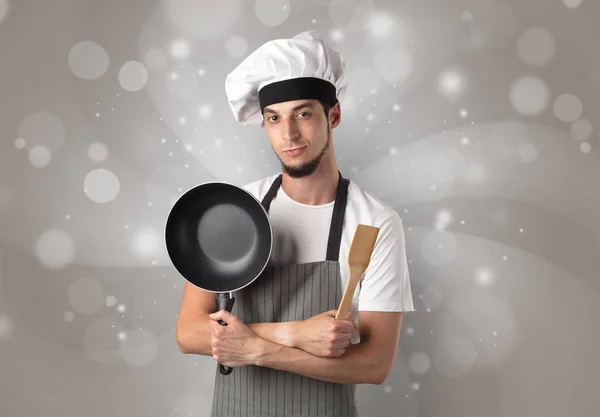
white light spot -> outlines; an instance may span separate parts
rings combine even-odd
[[[47,147],[50,151],[54,152],[61,148],[65,141],[66,137],[66,127],[62,121],[55,115],[47,111],[38,111],[27,116],[23,119],[17,128],[17,135],[25,140],[25,146],[30,149],[37,145],[41,145]]]
[[[289,18],[291,9],[289,0],[256,0],[255,7],[255,13],[259,21],[264,25],[268,27],[275,27],[281,25]]]
[[[573,9],[575,9],[579,7],[582,4],[583,0],[563,0],[564,3],[566,7]]]
[[[394,104],[392,108],[393,108],[393,111],[397,112],[401,111],[401,107],[402,108],[399,104]]]
[[[98,44],[90,41],[83,41],[74,45],[71,49],[68,55],[68,62],[73,74],[82,79],[87,80],[94,80],[99,78],[105,74],[109,67],[109,57],[105,49]]]
[[[118,334],[124,331],[123,325],[121,321],[117,320],[113,317],[102,317],[94,321],[86,330],[83,337],[83,343],[85,354],[94,361],[100,363],[109,363],[117,361],[121,355],[121,344],[118,339]]]
[[[14,327],[12,320],[6,315],[2,314],[0,314],[0,340],[4,340],[8,339],[11,335],[13,331]]]
[[[384,391],[389,394],[393,392],[393,387],[389,385],[387,385],[384,387]]]
[[[46,146],[36,145],[30,149],[28,156],[29,161],[32,166],[38,168],[42,168],[48,166],[51,160],[52,155],[50,150]]]
[[[568,122],[572,122],[578,119],[582,115],[583,111],[583,105],[579,98],[572,94],[562,94],[555,99],[553,107],[554,113],[557,118],[562,121]]]
[[[116,175],[107,169],[97,169],[89,172],[84,179],[84,191],[89,199],[97,203],[107,203],[115,199],[119,193],[120,189],[120,183]]]
[[[240,57],[246,54],[248,46],[247,41],[243,37],[235,35],[230,37],[225,43],[225,49],[228,54],[233,57]]]
[[[464,136],[461,139],[461,144],[466,145],[468,145],[470,143],[470,139],[468,137]]]
[[[478,284],[487,285],[491,284],[493,277],[492,273],[489,269],[485,268],[480,268],[475,273]]]
[[[112,307],[116,305],[117,301],[116,297],[110,295],[105,298],[105,306],[110,307]]]
[[[144,57],[144,62],[147,68],[155,70],[155,69],[159,69],[163,67],[166,62],[167,58],[166,53],[161,49],[156,47],[148,50]]]
[[[572,135],[575,139],[583,141],[589,139],[593,132],[593,126],[588,120],[584,118],[580,118],[573,123],[570,130]]]
[[[96,162],[100,162],[106,159],[108,155],[108,149],[105,144],[99,142],[95,142],[90,145],[88,149],[88,155],[90,159]]]
[[[468,11],[464,11],[461,13],[461,17],[464,22],[469,22],[473,19],[473,15],[472,12]]]
[[[518,150],[518,154],[522,161],[527,163],[532,162],[536,160],[538,156],[538,151],[534,144],[530,142],[526,142],[521,145]]]
[[[184,60],[189,57],[191,52],[191,48],[188,42],[184,40],[175,40],[170,45],[169,49],[171,56],[177,60]]]
[[[462,118],[466,118],[468,115],[468,111],[465,109],[461,109],[459,113],[460,117]]]
[[[75,319],[75,313],[71,311],[68,311],[64,313],[63,318],[66,322],[73,322]]]
[[[133,237],[132,244],[132,248],[135,255],[141,258],[154,258],[160,251],[162,247],[162,240],[159,233],[154,228],[145,227],[137,230]]]
[[[463,80],[460,74],[454,71],[448,71],[441,74],[438,79],[438,84],[440,91],[444,94],[449,97],[454,97],[460,94],[463,90]]]
[[[123,65],[119,71],[118,77],[121,87],[127,91],[132,92],[136,92],[144,88],[148,80],[148,72],[145,66],[141,63],[137,61],[129,61]]]
[[[205,120],[210,118],[211,117],[213,113],[213,109],[209,106],[207,105],[203,105],[199,107],[198,112],[200,118]]]
[[[125,312],[126,308],[124,304],[119,304],[116,309],[117,309],[118,312],[121,313]]]
[[[127,333],[127,337],[124,339],[122,349],[123,359],[130,365],[139,367],[148,365],[154,361],[158,354],[158,344],[155,335],[151,332],[145,329],[136,329]]]
[[[481,165],[472,165],[467,168],[465,178],[469,183],[476,184],[481,184],[486,178],[487,173],[485,167]]]
[[[585,153],[589,153],[591,150],[592,149],[591,144],[585,142],[581,144],[580,147],[581,152]]]
[[[24,148],[26,146],[26,142],[24,138],[20,137],[19,137],[15,140],[14,144],[16,148],[20,150]]]
[[[379,38],[384,38],[388,37],[393,33],[395,24],[394,21],[390,15],[382,12],[377,12],[371,14],[367,19],[366,25],[369,32],[373,35]]]
[[[68,299],[72,307],[77,313],[90,315],[95,313],[102,308],[103,300],[103,290],[100,284],[94,279],[90,277],[84,277],[78,279],[71,284],[68,289]]]
[[[446,210],[441,210],[437,213],[436,218],[435,228],[438,230],[445,230],[452,221],[453,217],[450,211]]]
[[[455,238],[452,234],[442,230],[436,230],[427,234],[423,240],[421,247],[421,254],[424,260],[435,266],[438,266],[450,263],[456,256],[457,252],[457,243]]]
[[[429,356],[424,353],[418,352],[410,355],[409,360],[409,367],[412,372],[417,375],[423,375],[429,371],[431,364]]]
[[[64,267],[73,261],[75,253],[75,245],[71,237],[65,231],[58,229],[49,229],[41,234],[36,242],[34,252],[37,259],[44,267],[51,269],[59,269]]]
[[[539,115],[543,112],[549,103],[550,97],[550,90],[544,81],[537,77],[531,76],[523,76],[513,82],[510,88],[509,99],[511,104],[516,111],[522,115],[529,116]]]
[[[345,39],[345,35],[344,34],[340,29],[332,29],[330,32],[330,38],[336,42],[340,42],[344,40]]]
[[[526,31],[517,41],[517,54],[522,61],[532,66],[542,66],[548,64],[554,57],[556,53],[556,42],[551,32],[543,28],[535,27]]]

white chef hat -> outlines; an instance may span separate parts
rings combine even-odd
[[[342,98],[347,86],[347,80],[344,73],[345,63],[340,54],[330,48],[322,37],[315,30],[302,32],[291,39],[279,39],[268,41],[252,53],[226,77],[225,88],[229,105],[236,120],[243,124],[263,125],[262,111],[268,105],[281,102],[304,99],[314,99],[321,100],[333,106]]]

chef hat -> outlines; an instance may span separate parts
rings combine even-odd
[[[299,33],[291,39],[278,39],[267,42],[252,53],[226,77],[225,88],[229,105],[237,121],[243,124],[263,125],[262,111],[268,105],[281,102],[304,99],[314,99],[321,100],[333,106],[342,98],[347,86],[347,80],[344,73],[345,63],[339,53],[331,49],[315,30]]]

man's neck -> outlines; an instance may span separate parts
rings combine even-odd
[[[327,163],[324,159],[317,169],[311,175],[300,178],[293,178],[283,171],[282,176],[282,187],[285,193],[292,199],[300,203],[310,205],[320,205],[329,203],[335,200],[336,192],[339,179],[338,169],[335,163]]]

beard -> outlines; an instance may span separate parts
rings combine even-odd
[[[331,131],[328,125],[327,134],[327,140],[321,151],[319,153],[315,158],[296,167],[287,165],[277,156],[281,164],[282,170],[288,175],[293,178],[302,178],[311,175],[317,168],[320,164],[323,157],[325,153],[329,148],[331,140]]]

